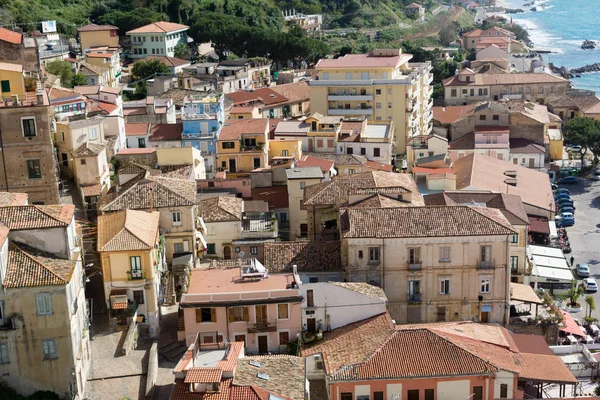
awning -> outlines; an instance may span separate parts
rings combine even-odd
[[[582,337],[588,336],[587,334],[583,329],[583,328],[578,325],[573,318],[568,312],[561,310],[561,312],[564,316],[563,323],[565,326],[560,328],[560,330],[568,334],[575,335]]]
[[[529,232],[533,232],[548,235],[550,234],[549,222],[547,218],[538,216],[528,215],[529,223],[530,223],[529,228]]]
[[[196,232],[196,236],[201,242],[203,246],[203,249],[207,249],[207,243],[204,238],[202,234],[200,232]]]
[[[558,237],[557,229],[555,221],[549,221],[550,238],[554,238]]]
[[[207,229],[202,217],[198,217],[197,216],[198,222],[200,225],[203,231],[203,232],[207,232]]]
[[[482,305],[482,312],[492,312],[492,306],[490,305]]]
[[[542,304],[542,302],[536,294],[532,287],[528,285],[524,284],[514,283],[510,282],[510,300],[520,301],[526,303]]]
[[[112,308],[113,310],[117,310],[126,309],[127,307],[127,302],[113,302],[112,304]]]

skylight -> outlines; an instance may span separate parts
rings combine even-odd
[[[257,376],[259,378],[265,380],[269,380],[269,375],[267,374],[262,373],[258,373]]]
[[[260,368],[261,366],[260,362],[256,361],[250,361],[249,364],[255,367],[256,367]]]

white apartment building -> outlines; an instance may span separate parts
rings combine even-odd
[[[130,37],[131,41],[131,51],[129,56],[134,59],[142,59],[150,55],[161,55],[170,57],[174,57],[174,49],[176,45],[180,43],[187,44],[188,39],[186,33],[189,29],[189,26],[170,22],[160,21],[126,32],[126,35]]]

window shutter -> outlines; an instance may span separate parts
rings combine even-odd
[[[198,323],[202,322],[201,310],[202,309],[198,308],[196,310],[196,322]]]
[[[249,312],[247,307],[245,307],[243,308],[244,312],[243,310],[244,321],[249,321]]]
[[[221,335],[217,335],[217,343],[222,343],[223,341],[223,336]]]
[[[211,311],[211,322],[216,322],[217,320],[216,312],[216,308],[212,308],[210,309]]]
[[[186,239],[186,241],[183,241],[183,244],[184,252],[188,252],[189,250],[189,243]]]
[[[36,296],[36,301],[37,313],[40,314],[42,313],[42,300],[40,295]]]
[[[228,318],[229,322],[234,322],[235,318],[234,314],[234,310],[233,308],[229,308],[228,311]],[[212,319],[212,314],[211,317]]]

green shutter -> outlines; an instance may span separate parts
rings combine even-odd
[[[10,86],[10,81],[6,80],[4,80],[0,82],[1,84],[1,91],[4,93],[8,93],[11,91]]]

